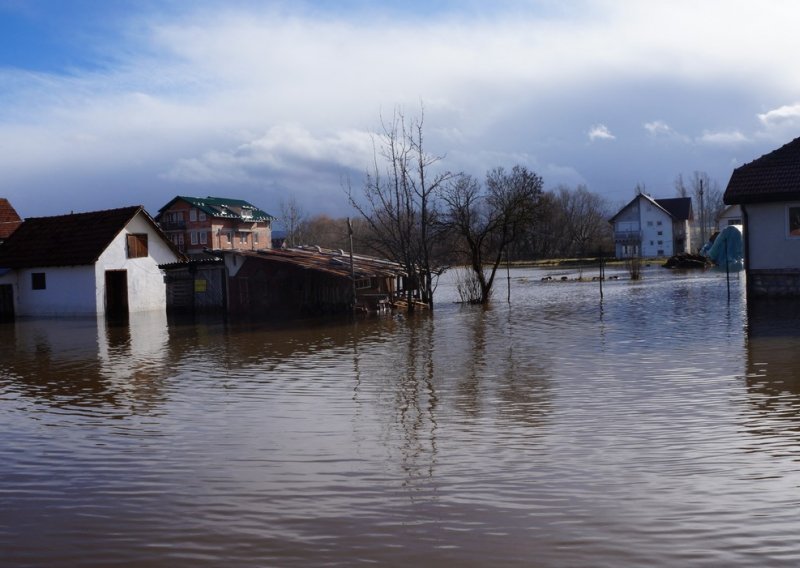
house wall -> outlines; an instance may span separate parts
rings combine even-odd
[[[748,294],[755,296],[800,296],[800,236],[790,236],[787,211],[787,207],[800,207],[800,203],[778,203],[749,204],[745,208],[745,215],[747,222],[745,229],[745,237],[748,247],[746,251],[747,281]]]
[[[97,314],[104,314],[106,297],[105,274],[106,270],[127,270],[128,308],[130,312],[166,309],[166,285],[163,272],[158,268],[159,264],[178,262],[178,257],[163,240],[160,235],[142,215],[136,215],[115,238],[102,254],[94,266],[95,308]],[[128,258],[126,236],[133,233],[144,233],[148,235],[148,256],[139,258]]]
[[[800,207],[800,203],[788,204],[784,202],[747,205],[747,226],[749,245],[748,267],[752,269],[781,269],[800,268],[800,237],[790,237],[788,233],[787,206]]]
[[[641,254],[642,258],[665,257],[673,256],[673,230],[672,219],[666,212],[649,202],[642,201],[640,208],[642,233],[642,245]]]
[[[66,316],[83,316],[95,314],[94,285],[94,274],[92,266],[78,266],[76,267],[48,267],[13,270],[0,279],[0,283],[10,283],[14,287],[15,315],[25,317]],[[32,273],[45,273],[45,289],[34,290],[32,286]]]
[[[739,204],[728,206],[718,220],[717,230],[722,231],[727,225],[734,224],[742,225],[742,214],[740,205]]]
[[[248,250],[259,250],[271,248],[271,225],[269,221],[247,222],[239,219],[214,217],[209,216],[186,201],[178,200],[168,210],[163,212],[159,220],[173,242],[183,251],[190,254],[200,254],[205,249]],[[169,213],[180,213],[181,221],[172,225],[167,221]],[[242,243],[242,235],[246,237]],[[230,242],[227,235],[231,235]]]
[[[626,258],[634,255],[638,256],[638,247],[635,252],[633,249],[640,246],[641,236],[641,228],[639,206],[639,200],[635,200],[618,213],[614,218],[615,257],[620,258]]]

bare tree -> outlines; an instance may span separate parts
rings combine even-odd
[[[595,245],[595,251],[609,238],[610,226],[607,220],[608,216],[608,209],[607,204],[602,196],[591,192],[582,184],[573,190],[565,186],[559,186],[557,193],[557,203],[560,210],[563,230],[569,240],[569,253],[583,256],[587,254],[591,245]]]
[[[693,207],[696,223],[699,228],[699,241],[701,247],[707,241],[714,226],[718,221],[725,208],[723,200],[723,192],[716,180],[711,179],[707,172],[694,171],[689,182],[685,183],[682,174],[679,174],[675,181],[676,193],[682,197],[691,197],[693,201]]]
[[[307,217],[301,206],[297,202],[294,196],[290,196],[287,201],[281,200],[280,205],[281,216],[280,220],[286,232],[286,242],[287,246],[292,247],[303,244],[303,233],[302,231],[304,223]]]
[[[366,175],[363,190],[358,197],[349,186],[348,195],[351,203],[369,225],[373,250],[403,265],[412,283],[420,289],[421,300],[433,307],[433,278],[440,272],[433,255],[437,212],[435,200],[437,189],[452,175],[448,172],[436,172],[435,167],[444,157],[429,154],[424,150],[423,111],[418,119],[407,120],[400,110],[396,110],[390,122],[382,121],[382,133],[374,137],[373,167]],[[407,290],[408,310],[413,310],[412,285]]]
[[[443,224],[459,237],[459,242],[479,285],[479,294],[471,302],[485,304],[489,302],[496,272],[510,244],[519,239],[535,220],[537,207],[542,194],[543,181],[540,177],[526,168],[518,165],[510,173],[499,167],[489,172],[484,186],[471,176],[461,174],[448,183],[441,194],[445,205]]]

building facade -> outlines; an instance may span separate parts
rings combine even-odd
[[[743,228],[745,267],[748,295],[759,296],[800,296],[800,137],[784,146],[734,170],[724,195],[724,202],[728,205],[740,205]]]
[[[271,227],[274,217],[244,200],[210,197],[203,198],[183,196],[177,196],[159,210],[156,220],[163,231],[178,249],[190,256],[200,255],[206,250],[263,250],[271,248]]]
[[[647,258],[670,257],[676,254],[688,252],[691,246],[689,224],[692,218],[691,198],[654,199],[644,194],[639,194],[616,214],[610,221],[614,228],[615,252],[617,258],[629,258],[636,257]]]
[[[12,299],[0,305],[1,317],[6,318],[17,316],[72,316],[117,315],[154,310],[166,311],[166,287],[163,273],[157,265],[169,262],[176,262],[184,258],[168,240],[140,205],[120,209],[27,219],[0,248],[0,288],[3,297]]]

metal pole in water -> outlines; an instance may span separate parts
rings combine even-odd
[[[601,248],[599,251],[599,260],[600,264],[599,271],[599,280],[600,296],[601,302],[603,299],[603,286],[604,274],[603,253]]]
[[[726,259],[726,273],[727,291],[727,295],[728,301],[730,304],[730,269],[729,246],[729,242],[730,241],[726,240],[725,261]]]
[[[510,282],[511,282],[509,261],[508,252],[506,249],[506,258],[507,280],[507,303],[511,304],[511,291]]]

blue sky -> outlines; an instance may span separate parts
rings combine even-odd
[[[800,77],[794,72],[799,44],[794,27],[800,19],[800,4],[782,0],[651,0],[374,2],[370,1],[288,2],[252,1],[0,0],[0,191],[25,217],[142,204],[153,214],[175,195],[216,195],[244,198],[275,214],[283,200],[293,196],[310,214],[352,215],[342,185],[359,186],[372,160],[372,134],[380,129],[380,117],[400,108],[413,117],[424,103],[427,150],[445,157],[442,167],[481,176],[495,166],[525,165],[543,176],[547,187],[584,185],[618,205],[630,199],[638,183],[656,197],[673,197],[675,177],[704,170],[724,188],[733,169],[800,135]]]

